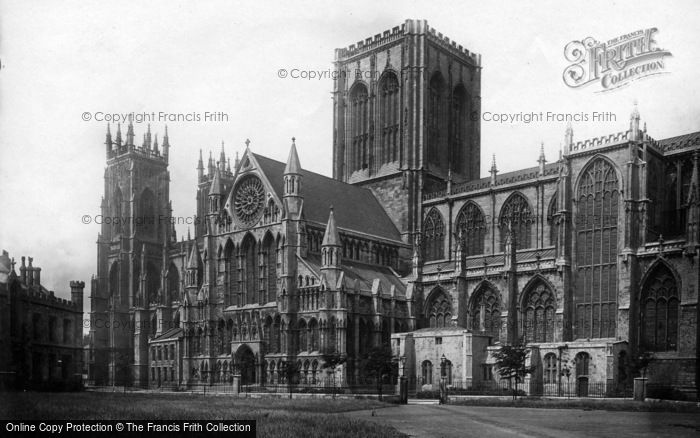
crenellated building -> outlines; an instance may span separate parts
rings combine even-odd
[[[0,389],[36,389],[40,390],[75,389],[80,388],[82,377],[83,344],[82,342],[84,281],[70,281],[71,300],[61,299],[41,284],[41,268],[33,265],[33,257],[22,257],[18,275],[15,269],[16,262],[4,249],[0,257],[0,352]]]
[[[417,387],[437,383],[444,354],[450,380],[470,385],[494,379],[493,354],[502,345],[525,340],[531,352],[533,388],[558,384],[566,367],[581,389],[594,382],[611,389],[631,381],[631,359],[647,351],[654,355],[651,378],[688,389],[698,384],[698,307],[700,228],[698,185],[699,132],[661,140],[651,138],[635,106],[626,131],[575,143],[572,125],[566,128],[563,148],[555,162],[547,162],[542,145],[533,147],[533,168],[500,174],[494,156],[488,177],[480,178],[480,107],[481,57],[449,40],[422,20],[407,20],[404,24],[335,52],[333,179],[302,169],[293,138],[286,164],[255,153],[247,140],[244,153],[231,164],[222,145],[218,160],[210,153],[206,168],[200,150],[194,235],[176,240],[169,194],[167,129],[160,149],[148,130],[141,146],[135,146],[131,123],[123,143],[119,125],[115,139],[107,129],[104,216],[123,219],[104,223],[98,240],[98,272],[92,284],[91,379],[96,382],[150,386],[230,383],[238,372],[244,384],[270,384],[282,380],[281,365],[295,362],[305,383],[317,382],[327,354],[345,357],[347,362],[333,371],[341,383],[361,381],[360,360],[371,347],[391,343],[396,354],[405,358],[401,369]]]

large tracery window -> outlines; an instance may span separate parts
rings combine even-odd
[[[437,289],[431,294],[427,308],[426,314],[426,318],[429,322],[429,327],[434,328],[445,327],[450,325],[452,316],[452,308],[449,297],[447,295],[442,289]]]
[[[466,256],[479,255],[484,253],[484,244],[486,229],[486,225],[483,212],[474,202],[468,202],[462,208],[457,216],[456,225],[456,230],[457,234],[464,245],[463,249]]]
[[[474,294],[471,307],[472,323],[472,330],[484,332],[492,336],[495,340],[499,340],[501,320],[501,305],[498,292],[486,285],[482,285]]]
[[[369,124],[368,111],[369,102],[367,87],[359,82],[352,89],[350,93],[350,104],[351,108],[350,121],[351,144],[350,153],[350,172],[367,168],[368,166]]]
[[[577,274],[574,298],[575,306],[576,338],[603,338],[614,337],[616,332],[617,296],[617,232],[619,191],[617,174],[611,164],[603,159],[598,159],[588,166],[582,175],[578,190],[578,207],[576,219]]]
[[[398,148],[399,126],[400,115],[399,114],[399,83],[395,74],[391,72],[387,72],[383,77],[380,84],[380,102],[379,109],[380,113],[381,141],[381,150],[380,152],[381,164],[389,163],[398,160]]]
[[[524,316],[525,336],[526,342],[553,342],[554,338],[555,302],[553,294],[544,284],[541,283],[531,289],[524,304]]]
[[[252,235],[248,234],[244,239],[241,248],[242,262],[241,260],[242,271],[243,271],[240,279],[245,293],[245,302],[241,305],[252,304],[256,304],[256,299],[258,270],[256,242]]]
[[[424,221],[424,236],[423,240],[424,256],[425,261],[440,260],[444,258],[444,248],[445,228],[443,220],[439,212],[435,209],[431,209]]]
[[[659,265],[649,277],[642,291],[640,307],[641,315],[641,347],[647,351],[670,351],[677,350],[678,340],[678,323],[680,298],[675,278],[667,266]]]
[[[517,192],[511,195],[506,201],[502,207],[499,221],[500,227],[501,247],[504,251],[509,231],[511,240],[515,242],[515,250],[531,248],[531,231],[534,218],[529,204],[526,198],[521,194]]]

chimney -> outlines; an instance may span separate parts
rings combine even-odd
[[[29,263],[27,267],[26,284],[30,286],[33,285],[34,275],[34,269],[32,265],[33,259],[32,257],[28,257],[28,263]]]
[[[81,281],[70,281],[71,295],[71,301],[77,305],[78,309],[82,312],[83,306],[83,299],[85,283]]]
[[[40,277],[41,269],[40,267],[36,267],[35,269],[34,267],[34,285],[38,286],[41,284],[40,281]]]
[[[26,275],[26,271],[25,258],[23,255],[21,258],[20,275],[20,279],[23,284],[26,284],[26,279],[27,281]]]

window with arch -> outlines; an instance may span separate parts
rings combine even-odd
[[[241,305],[238,301],[238,269],[234,245],[229,238],[224,248],[224,269],[225,273],[224,277],[225,297],[225,305],[229,306],[232,305]]]
[[[152,191],[148,189],[144,189],[140,196],[138,206],[139,205],[136,223],[137,230],[141,236],[148,237],[155,237],[156,225],[156,199]]]
[[[452,314],[452,308],[450,300],[447,294],[441,289],[436,289],[430,295],[426,313],[426,318],[429,323],[429,327],[434,328],[445,327],[450,325]]]
[[[241,276],[241,280],[244,287],[245,302],[240,304],[244,305],[256,303],[258,270],[256,242],[253,236],[248,233],[241,244],[241,253],[242,257],[241,264],[243,271]]]
[[[614,168],[607,160],[599,158],[586,167],[582,175],[578,187],[576,221],[576,241],[577,255],[576,285],[574,295],[576,330],[576,338],[603,338],[614,337],[616,332],[617,298],[617,228],[619,204],[619,189],[618,178]]]
[[[678,340],[679,309],[680,301],[677,284],[674,275],[666,265],[660,264],[653,271],[646,281],[642,291],[640,307],[641,315],[641,347],[647,351],[672,351],[677,350]]]
[[[427,133],[428,135],[427,160],[429,164],[440,164],[441,154],[445,152],[445,148],[442,144],[448,139],[443,135],[446,131],[445,122],[445,82],[440,72],[435,72],[432,76],[429,84],[428,101],[428,120]]]
[[[117,187],[114,192],[114,195],[112,200],[113,204],[112,209],[113,217],[121,219],[119,220],[113,221],[113,230],[116,235],[122,232],[122,221],[123,213],[122,209],[123,203],[123,199],[121,190]]]
[[[429,385],[433,383],[433,366],[430,360],[423,361],[421,366],[422,378],[422,383],[425,385]]]
[[[423,235],[424,260],[427,261],[439,260],[444,259],[444,251],[445,229],[444,223],[441,214],[434,208],[429,212],[424,221],[423,231],[424,237]]]
[[[466,149],[467,131],[468,100],[466,91],[463,85],[459,84],[454,89],[452,99],[452,114],[450,131],[451,135],[451,160],[450,167],[453,171],[462,172],[465,157],[464,153]]]
[[[399,92],[399,83],[396,75],[392,72],[386,72],[382,78],[379,87],[379,102],[381,137],[381,147],[380,152],[381,164],[389,163],[398,160],[398,144],[400,115],[399,108],[400,97]]]
[[[500,227],[501,250],[504,251],[508,238],[515,242],[514,249],[518,250],[523,249],[531,248],[531,231],[534,220],[534,215],[527,199],[521,193],[517,192],[511,195],[502,206],[499,223]]]
[[[361,83],[357,83],[352,88],[350,92],[350,130],[351,136],[350,140],[351,144],[350,153],[350,172],[367,168],[368,164],[369,130],[369,120],[368,111],[369,103],[367,87]]]
[[[544,358],[544,371],[543,380],[544,384],[550,384],[557,383],[557,356],[553,353],[547,353]]]
[[[472,202],[467,202],[461,209],[457,216],[456,225],[456,231],[463,246],[463,250],[466,256],[479,255],[484,253],[484,245],[486,229],[486,224],[483,212],[479,206]]]
[[[558,216],[558,195],[559,194],[555,193],[549,205],[547,217],[547,221],[549,228],[549,241],[550,245],[557,245],[558,237],[558,222],[557,224]]]
[[[576,377],[585,377],[589,376],[590,369],[590,360],[591,358],[589,354],[585,352],[579,352],[575,357]]]
[[[473,296],[471,309],[472,321],[472,330],[486,333],[493,337],[495,341],[499,339],[501,322],[501,305],[498,292],[491,287],[486,285],[482,285]]]
[[[529,291],[523,305],[525,336],[526,342],[553,342],[554,338],[555,308],[555,298],[551,290],[544,284],[540,282]]]
[[[446,377],[446,382],[448,385],[452,385],[453,381],[453,366],[451,361],[450,360],[446,360],[444,366],[444,371],[443,369],[444,377]]]
[[[263,243],[264,263],[263,283],[261,286],[261,304],[276,300],[277,286],[277,246],[274,238],[268,233],[265,238]]]

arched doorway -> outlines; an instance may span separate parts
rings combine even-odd
[[[244,345],[239,348],[234,357],[234,362],[241,376],[241,384],[245,385],[256,384],[256,361],[255,356],[249,346]]]

